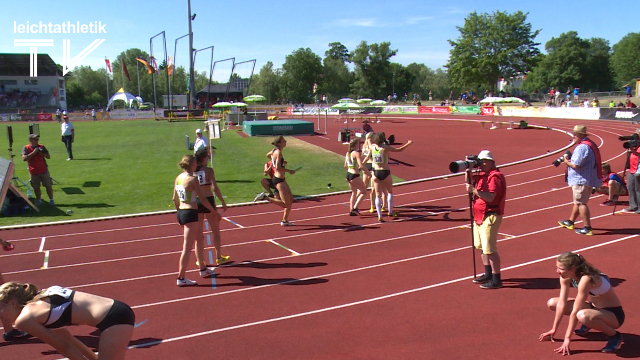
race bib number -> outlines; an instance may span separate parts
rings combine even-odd
[[[175,189],[176,193],[177,194],[180,201],[185,202],[187,201],[187,194],[186,189],[182,186],[176,185]]]
[[[200,185],[205,185],[206,183],[206,177],[204,171],[205,170],[201,170],[194,173],[194,174],[197,178]]]
[[[383,163],[383,158],[382,154],[378,154],[373,154],[373,161],[376,163]]]
[[[73,290],[66,288],[65,288],[58,286],[53,286],[48,288],[47,289],[44,293],[45,296],[49,296],[56,295],[60,296],[68,300],[73,292]]]

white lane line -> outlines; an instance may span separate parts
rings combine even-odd
[[[469,280],[473,278],[471,274],[470,276],[463,277],[425,286],[392,293],[385,295],[342,304],[318,309],[289,315],[252,322],[216,329],[201,332],[167,339],[152,341],[131,346],[128,349],[147,347],[206,335],[244,328],[302,317],[365,304],[397,297],[423,291]],[[573,252],[583,252],[605,246],[624,241],[639,236],[637,235],[631,235],[625,237],[579,249],[573,250]],[[550,256],[541,258],[504,268],[500,271],[507,271],[550,260],[555,258],[560,254],[555,254]]]
[[[279,243],[273,240],[266,240],[266,242],[268,242],[278,246],[279,247],[286,250],[290,252],[294,255],[298,256],[301,255],[301,254]]]
[[[46,269],[48,268],[49,260],[49,256],[50,252],[49,251],[45,251],[44,254],[44,262],[42,267],[40,268],[42,269]]]
[[[45,244],[46,237],[42,237],[40,245],[38,252],[42,252]]]
[[[227,217],[222,217],[223,219],[240,228],[245,228],[245,226],[243,226],[238,223],[231,220]],[[221,231],[223,231],[222,229]]]

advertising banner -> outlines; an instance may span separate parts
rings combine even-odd
[[[600,118],[600,108],[568,107],[546,107],[544,116],[548,118],[573,119],[596,120]]]
[[[625,109],[623,108],[618,109],[614,108],[600,108],[600,119],[607,120],[622,120],[633,121],[635,122],[640,121],[640,109],[634,108]]]
[[[495,115],[495,107],[491,106],[483,106],[482,108],[481,106],[481,111],[482,115],[488,115],[490,116]]]
[[[37,114],[37,120],[40,121],[49,121],[53,120],[53,114],[49,113],[43,113],[45,114],[40,113],[42,114]]]
[[[397,106],[385,106],[382,111],[382,113],[388,114],[391,113],[401,113],[401,107]]]
[[[171,117],[194,117],[192,118],[199,117],[203,117],[204,113],[204,109],[186,110],[168,110],[164,109],[164,117],[168,117],[172,112]],[[127,112],[127,114],[121,114],[128,117],[136,117],[135,112]],[[114,117],[114,113],[112,111],[109,117],[114,118],[120,118],[118,117]],[[150,113],[153,114],[153,112]]]
[[[362,110],[362,114],[378,114],[382,113],[382,107],[365,107],[363,111]]]
[[[481,107],[479,106],[453,106],[452,108],[452,112],[454,113],[469,114],[480,114],[481,112]]]
[[[545,117],[545,107],[525,107],[507,106],[503,107],[499,106],[497,109],[497,114],[501,116],[531,117]]]
[[[418,112],[422,114],[427,113],[448,114],[452,113],[451,112],[451,107],[447,106],[422,106],[418,107]]]

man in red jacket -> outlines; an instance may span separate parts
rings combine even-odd
[[[39,143],[39,135],[35,134],[31,134],[29,137],[29,144],[25,145],[22,151],[22,159],[28,163],[28,169],[31,177],[30,181],[36,197],[36,203],[39,207],[42,203],[40,185],[44,186],[50,201],[50,205],[54,206],[52,182],[45,159],[50,159],[50,155],[45,146]]]

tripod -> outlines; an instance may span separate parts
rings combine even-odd
[[[625,181],[626,179],[626,174],[628,169],[629,171],[630,163],[630,159],[631,149],[627,149],[627,155],[625,163],[624,172],[623,170],[622,180]],[[615,202],[613,210],[612,215],[615,215],[617,204],[617,202]]]
[[[14,185],[18,188],[22,186],[26,187],[27,191],[26,192],[28,198],[34,197],[33,196],[33,192],[29,184],[29,183],[22,181],[15,173],[12,177],[12,181]],[[14,158],[15,156],[12,149],[12,143],[10,143],[9,146],[10,161],[14,163],[15,165]]]

